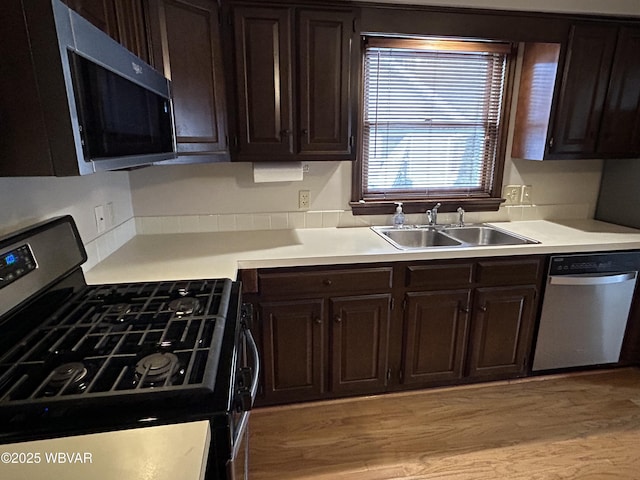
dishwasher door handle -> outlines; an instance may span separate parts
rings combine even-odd
[[[628,281],[635,280],[638,272],[629,272],[620,274],[591,276],[583,275],[559,275],[549,277],[549,285],[582,286],[603,285],[621,283]]]

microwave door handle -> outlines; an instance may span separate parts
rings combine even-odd
[[[589,276],[571,275],[565,275],[549,276],[549,285],[581,286],[589,286],[622,283],[628,281],[635,280],[637,277],[637,272],[629,272],[627,273],[608,275]]]

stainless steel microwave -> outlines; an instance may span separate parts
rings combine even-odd
[[[10,162],[23,162],[33,165],[33,173],[27,171],[23,174],[82,175],[103,171],[135,167],[176,157],[175,133],[169,80],[58,0],[9,0],[15,5],[22,10],[23,28],[12,33],[27,38],[13,38],[14,45],[28,44],[28,52],[11,51],[10,55],[18,68],[5,71],[9,76],[14,75],[13,90],[30,89],[21,99],[2,99],[0,118],[7,126],[3,134],[11,137],[3,142],[14,142],[3,152]],[[45,154],[28,152],[25,129],[43,133],[44,140],[33,134],[33,142],[46,142]],[[14,165],[5,170],[19,174],[24,170]],[[20,101],[35,113],[22,113]],[[18,61],[27,59],[32,65],[20,68]],[[40,162],[48,162],[49,166],[40,168]]]

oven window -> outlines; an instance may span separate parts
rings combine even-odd
[[[69,53],[79,121],[82,128],[82,135],[84,156],[86,161],[134,155],[164,153],[173,151],[172,126],[169,100],[114,73],[73,52]]]

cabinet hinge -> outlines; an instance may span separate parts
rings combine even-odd
[[[395,299],[392,297],[390,301],[390,310],[394,310],[395,306]]]
[[[398,375],[399,380],[402,384],[403,378],[403,371],[401,370],[399,370]]]
[[[406,310],[407,302],[406,297],[404,300],[403,298],[402,308],[404,312]]]
[[[389,368],[386,373],[386,379],[388,382],[391,378],[391,375],[392,373],[390,368]]]
[[[554,142],[554,137],[551,137],[549,141],[549,148],[553,148]]]
[[[356,25],[356,18],[354,17],[352,21],[352,29],[353,33],[356,33],[357,30]]]

